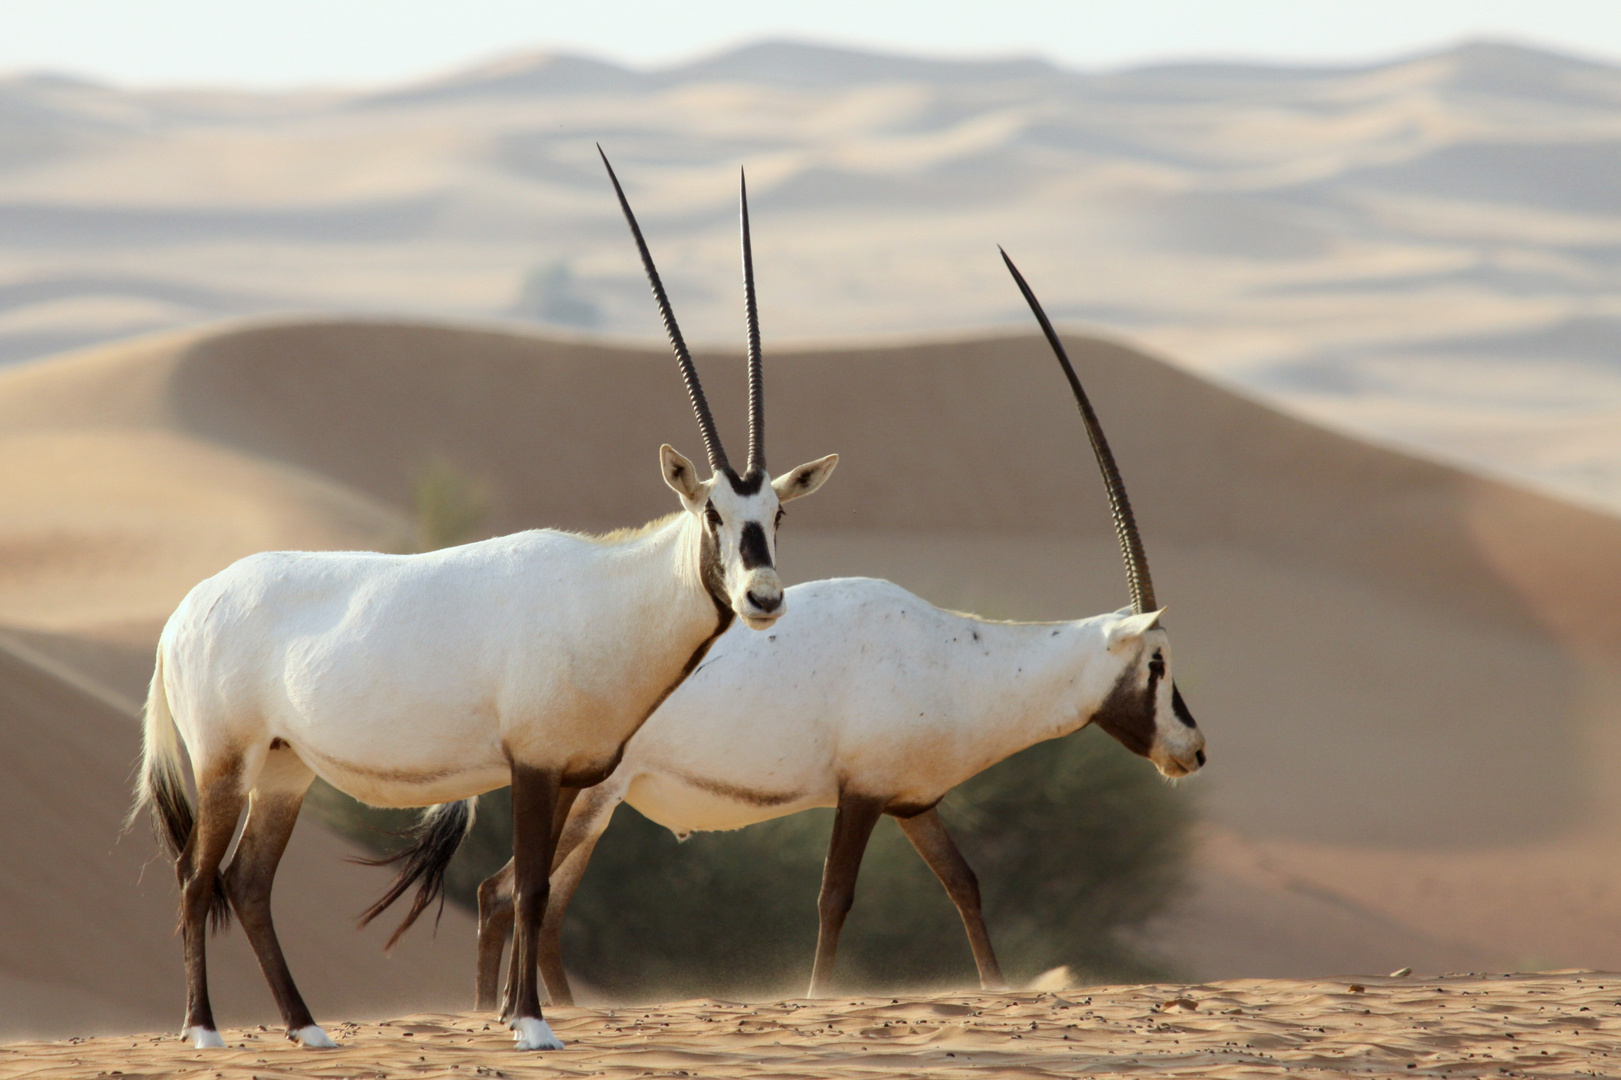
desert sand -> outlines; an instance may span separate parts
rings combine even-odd
[[[1105,421],[1132,492],[1178,649],[1178,679],[1211,739],[1211,767],[1176,794],[1196,801],[1204,820],[1193,888],[1144,943],[1190,979],[1353,976],[1411,966],[1422,972],[1621,968],[1621,813],[1612,779],[1621,761],[1621,521],[1608,515],[1312,426],[1122,346],[1071,335],[1072,351]],[[106,346],[0,372],[0,478],[0,659],[14,675],[0,682],[7,818],[29,822],[0,871],[7,915],[30,932],[0,935],[1,1034],[14,1038],[165,1030],[177,1023],[180,989],[170,877],[142,832],[117,839],[137,737],[134,720],[158,626],[189,585],[243,554],[269,547],[397,546],[408,543],[411,477],[437,457],[493,485],[496,532],[542,524],[595,529],[650,519],[670,508],[653,463],[660,440],[694,449],[697,437],[667,351],[421,323],[329,320],[206,327]],[[893,578],[940,604],[1000,617],[1062,618],[1117,608],[1126,592],[1105,506],[1073,407],[1040,339],[1013,335],[921,344],[771,351],[767,371],[771,460],[843,453],[837,488],[792,510],[780,557],[791,580],[851,572]],[[341,862],[348,849],[306,821],[278,881],[277,912],[291,960],[318,1017],[362,1018],[467,1006],[472,969],[469,919],[448,910],[436,941],[420,933],[387,960],[376,936],[350,930],[380,875]],[[222,1024],[271,1023],[270,997],[239,935],[231,934],[212,966]],[[742,430],[742,366],[735,353],[698,357],[724,434]]]
[[[348,1022],[335,1031],[340,1049],[313,1052],[292,1046],[277,1032],[257,1027],[225,1031],[229,1049],[200,1054],[172,1036],[150,1035],[0,1046],[0,1078],[84,1077],[371,1078],[434,1076],[772,1077],[937,1076],[1051,1077],[1065,1075],[1167,1077],[1369,1076],[1568,1077],[1613,1075],[1621,1056],[1621,976],[1585,973],[1343,981],[1241,980],[1209,984],[1079,988],[1057,992],[801,1000],[748,1004],[706,999],[661,1005],[548,1010],[564,1051],[520,1056],[509,1048],[509,1034],[489,1018],[465,1013],[425,1013],[379,1022]]]

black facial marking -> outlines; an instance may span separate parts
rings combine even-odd
[[[1196,728],[1197,724],[1186,706],[1178,687],[1173,683],[1173,689],[1172,706],[1173,712],[1180,722],[1189,728]],[[1198,757],[1199,763],[1203,765],[1203,755],[1201,751]]]
[[[756,469],[741,477],[728,465],[722,470],[734,492],[741,496],[751,496],[757,494],[765,482],[766,474],[763,469]]]
[[[712,501],[706,503],[705,510],[705,521],[711,533],[713,533],[721,527],[722,522],[721,518]]]
[[[1146,690],[1138,688],[1135,669],[1129,668],[1122,674],[1107,698],[1093,716],[1093,721],[1130,751],[1146,758],[1153,746],[1156,730],[1154,688],[1157,681],[1151,674],[1149,685]]]
[[[1155,650],[1147,665],[1149,674],[1146,689],[1144,693],[1144,702],[1150,718],[1151,732],[1153,724],[1153,719],[1156,709],[1158,683],[1163,679],[1165,672],[1165,666],[1162,650]],[[1153,738],[1150,734],[1150,743]]]
[[[712,529],[706,529],[702,535],[700,547],[700,576],[716,607],[723,624],[728,624],[734,614],[724,580],[724,572],[719,555],[719,541]]]
[[[743,526],[739,551],[742,564],[745,570],[771,566],[771,556],[763,528],[758,521],[750,521]]]

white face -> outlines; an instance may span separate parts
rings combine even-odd
[[[1150,759],[1166,777],[1181,778],[1203,767],[1205,740],[1176,688],[1171,667],[1171,649],[1168,634],[1158,626],[1158,613],[1123,616],[1110,636],[1109,648],[1127,664],[1108,700],[1093,719],[1130,750]]]
[[[771,481],[762,473],[740,478],[728,469],[706,481],[698,481],[691,463],[667,445],[660,450],[666,482],[682,497],[685,508],[699,519],[704,532],[704,565],[717,580],[710,583],[711,590],[725,596],[733,611],[753,630],[769,629],[785,611],[784,589],[775,567],[777,531],[783,515],[782,503],[817,490],[838,464],[835,454],[799,467]]]
[[[714,543],[724,590],[734,611],[751,629],[769,628],[785,611],[783,586],[775,568],[777,531],[783,512],[776,491],[760,476],[759,482],[735,481],[725,473],[710,479],[702,513],[706,536]]]

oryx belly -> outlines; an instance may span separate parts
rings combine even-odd
[[[837,801],[837,790],[805,794],[749,788],[700,776],[677,775],[667,772],[639,774],[629,785],[625,800],[645,817],[683,837],[692,832],[733,830],[819,806],[834,806]]]

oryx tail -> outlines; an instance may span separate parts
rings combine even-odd
[[[431,807],[424,811],[417,824],[403,834],[410,843],[398,853],[381,858],[352,860],[363,865],[378,866],[400,864],[400,869],[387,891],[360,916],[359,925],[365,927],[408,891],[413,884],[418,884],[417,894],[403,920],[386,942],[385,950],[390,950],[437,897],[442,913],[444,880],[450,862],[475,822],[477,801],[475,797]]]
[[[163,652],[159,647],[145,709],[142,757],[134,804],[126,821],[126,830],[134,824],[143,810],[149,811],[155,833],[169,854],[170,860],[177,863],[186,857],[194,829],[193,805],[184,779],[180,736],[170,708],[164,681]],[[217,878],[209,919],[212,928],[217,931],[229,925],[231,913],[222,873]]]

